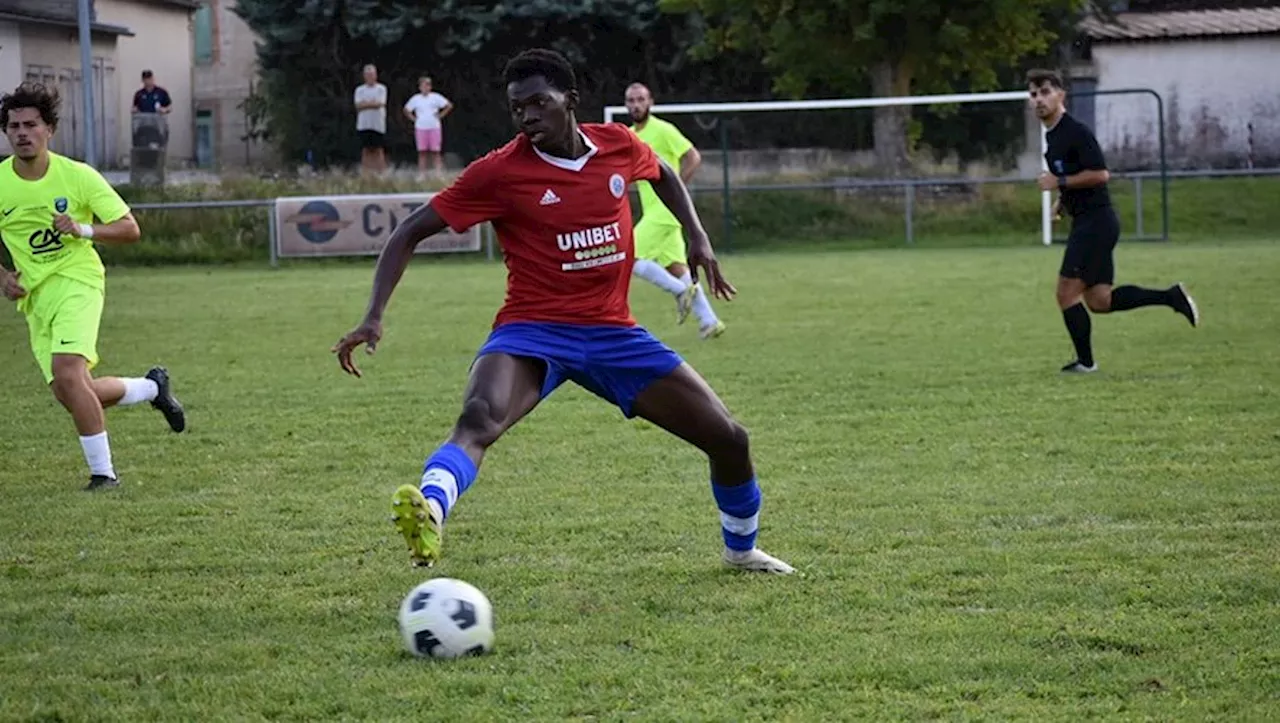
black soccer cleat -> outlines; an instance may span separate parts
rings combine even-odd
[[[85,488],[85,491],[95,491],[115,488],[119,486],[119,482],[118,478],[104,475],[92,475],[88,484]]]
[[[162,413],[170,427],[176,434],[185,430],[185,414],[183,406],[171,392],[170,379],[167,370],[163,367],[158,366],[151,368],[144,377],[156,383],[158,390],[157,397],[150,403],[153,407]]]
[[[1062,367],[1060,371],[1065,374],[1086,374],[1098,371],[1098,367],[1096,363],[1087,366],[1078,360],[1076,360]]]
[[[1186,318],[1193,327],[1198,327],[1200,319],[1199,312],[1194,300],[1186,290],[1183,284],[1180,282],[1174,285],[1171,290],[1173,301],[1173,307],[1175,311]]]

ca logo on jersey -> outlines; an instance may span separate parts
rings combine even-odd
[[[54,208],[59,213],[66,213],[69,205],[67,197],[58,197],[54,199]]]
[[[617,174],[613,174],[609,179],[609,189],[611,193],[616,198],[622,198],[625,192],[625,181],[621,175]]]
[[[32,255],[38,255],[52,253],[62,250],[65,246],[61,240],[61,234],[54,229],[44,229],[32,233],[28,240]]]

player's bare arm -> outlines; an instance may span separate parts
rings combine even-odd
[[[20,273],[10,271],[6,268],[0,266],[0,291],[7,300],[14,301],[26,296],[27,292],[20,282]]]
[[[0,294],[12,302],[26,295],[26,289],[20,284],[20,272],[10,269],[14,264],[3,243],[0,243]]]
[[[342,370],[359,378],[362,374],[351,358],[352,352],[361,345],[366,345],[367,353],[373,354],[381,335],[381,320],[387,304],[413,256],[414,250],[421,241],[444,230],[447,224],[429,204],[418,208],[401,224],[392,233],[379,257],[376,267],[370,301],[363,321],[352,331],[346,335],[331,349],[338,357]]]
[[[700,153],[697,148],[692,146],[680,157],[680,173],[682,181],[687,185],[695,175],[702,162],[702,158]]]
[[[694,282],[698,282],[701,271],[710,285],[713,295],[724,300],[731,300],[736,293],[736,288],[724,278],[706,232],[695,210],[688,190],[678,174],[665,162],[659,159],[660,177],[651,183],[656,194],[666,207],[674,214],[688,234],[688,260]]]
[[[96,242],[111,245],[124,245],[137,242],[140,238],[140,229],[135,217],[130,213],[108,224],[80,224],[64,213],[54,217],[54,228],[62,234],[93,240]]]

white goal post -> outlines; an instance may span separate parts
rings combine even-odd
[[[880,98],[854,98],[787,101],[763,101],[657,104],[651,107],[651,112],[659,115],[707,113],[727,113],[872,108],[880,107],[988,102],[1029,102],[1027,90],[998,92],[957,94],[923,95]],[[1046,245],[1052,244],[1052,199],[1049,191],[1042,194],[1042,242]],[[615,116],[628,114],[625,106],[607,106],[604,111],[605,123],[612,122]],[[1047,149],[1047,139],[1041,126],[1041,169],[1048,170],[1043,157]]]

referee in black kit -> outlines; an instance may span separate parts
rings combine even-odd
[[[1076,359],[1062,368],[1063,373],[1090,373],[1098,370],[1092,351],[1090,311],[1101,314],[1151,306],[1166,306],[1185,317],[1193,327],[1199,324],[1199,315],[1194,302],[1181,283],[1159,290],[1127,285],[1114,288],[1114,249],[1119,239],[1119,222],[1106,187],[1110,176],[1100,147],[1091,129],[1065,112],[1065,91],[1061,76],[1054,71],[1032,70],[1026,75],[1031,101],[1038,117],[1047,129],[1048,150],[1045,157],[1050,171],[1041,175],[1038,182],[1042,191],[1060,191],[1053,214],[1057,218],[1065,211],[1073,219],[1057,283],[1057,300],[1076,351]]]

